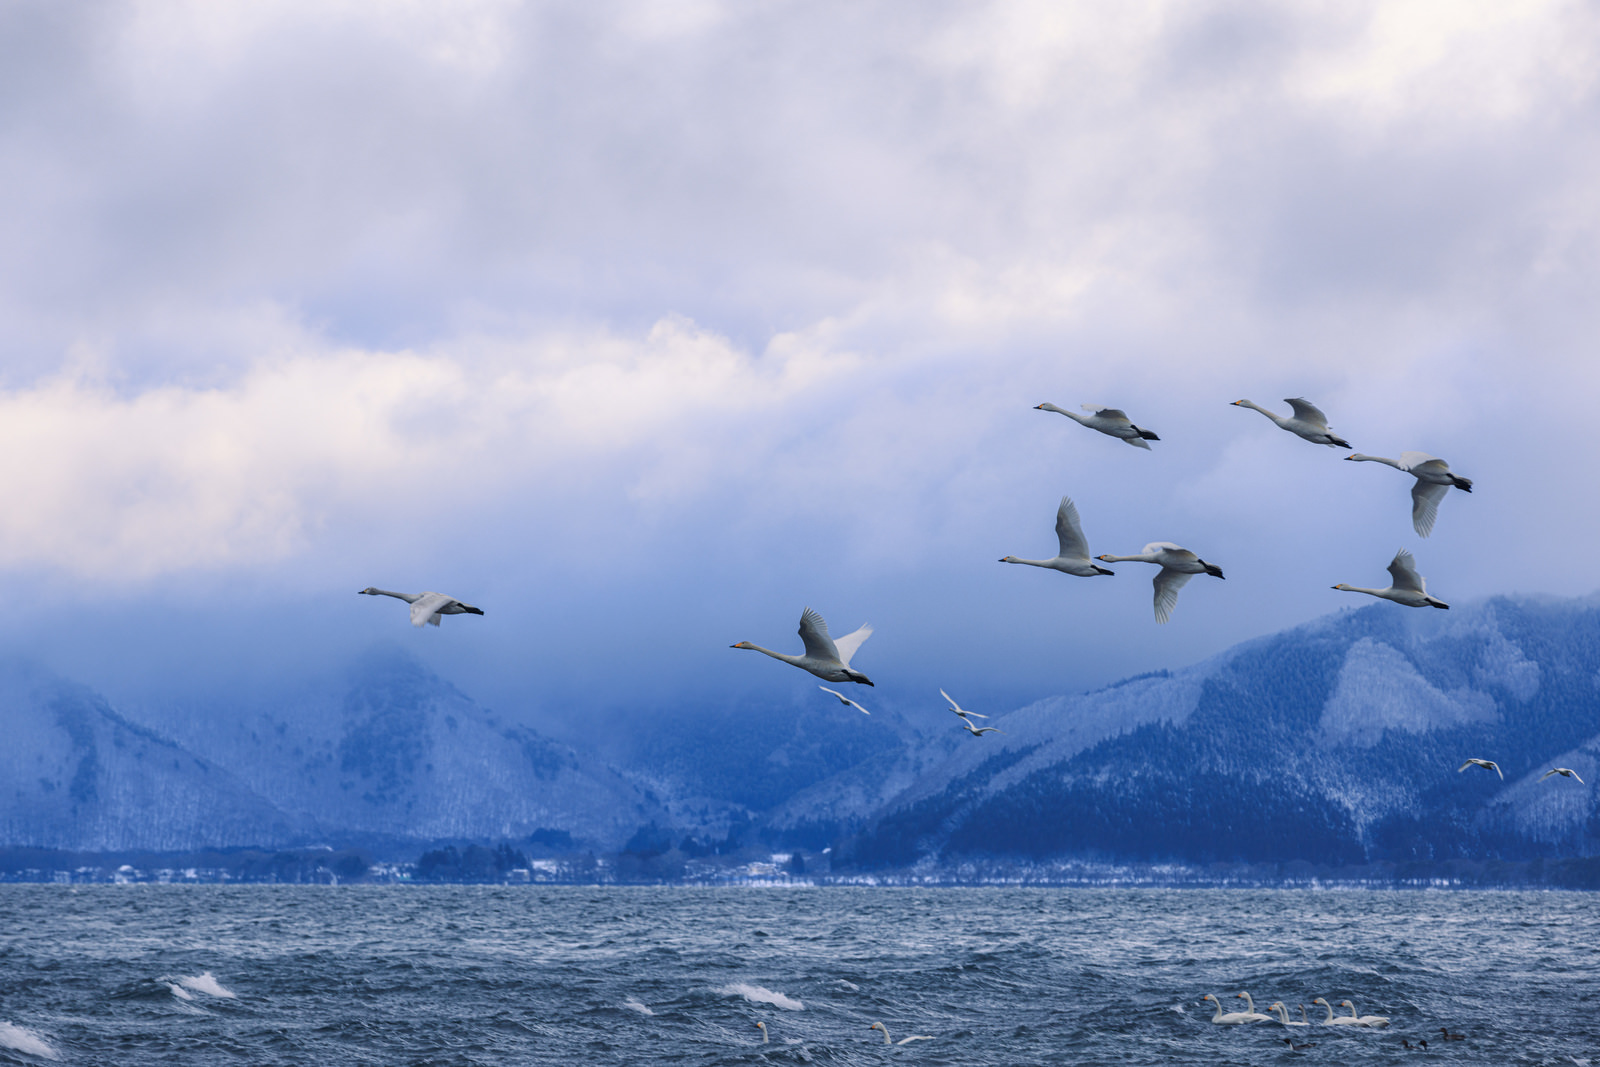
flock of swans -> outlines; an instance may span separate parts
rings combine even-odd
[[[1246,1001],[1246,1010],[1225,1013],[1220,1001],[1212,994],[1206,994],[1201,1003],[1211,1001],[1217,1009],[1210,1021],[1214,1024],[1225,1025],[1275,1021],[1286,1027],[1306,1027],[1311,1025],[1304,1005],[1297,1005],[1301,1017],[1299,1021],[1291,1021],[1285,1004],[1281,1001],[1274,1002],[1267,1010],[1274,1014],[1264,1014],[1257,1011],[1249,992],[1240,992],[1235,996]],[[1349,1007],[1350,1016],[1336,1016],[1332,1005],[1324,998],[1318,997],[1312,1003],[1326,1008],[1327,1016],[1319,1025],[1334,1025],[1370,1028],[1386,1028],[1390,1022],[1389,1016],[1358,1015],[1352,1001],[1347,999],[1340,1002],[1339,1007]]]

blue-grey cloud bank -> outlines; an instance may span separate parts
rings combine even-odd
[[[1597,17],[1583,5],[1393,3],[1291,8],[1268,4],[527,4],[489,0],[448,6],[11,4],[0,16],[0,169],[8,193],[0,210],[0,432],[6,457],[0,560],[20,609],[7,613],[6,641],[113,690],[214,672],[269,678],[398,635],[510,714],[563,722],[581,710],[814,696],[806,675],[726,648],[738,639],[789,648],[802,606],[817,607],[839,632],[874,623],[858,661],[891,705],[920,702],[942,684],[1017,702],[1199,657],[1341,606],[1334,582],[1378,586],[1397,547],[1408,547],[1439,597],[1593,590],[1600,560],[1583,550],[1598,516],[1585,482],[1593,456]],[[1051,554],[1056,500],[1075,498],[1093,551],[1127,554],[1154,540],[1178,541],[1225,568],[1226,582],[1190,583],[1168,627],[1152,623],[1148,567],[1088,581],[994,563]],[[1407,477],[1297,440],[1229,402],[1309,396],[1363,453],[1433,452],[1477,484],[1445,502],[1431,539],[1412,532]],[[414,635],[398,607],[353,596],[371,585],[450,593],[487,610]],[[1032,407],[1116,405],[1162,438],[1144,453]]]

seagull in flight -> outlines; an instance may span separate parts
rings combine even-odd
[[[1469,758],[1458,769],[1458,773],[1463,772],[1470,766],[1476,766],[1485,769],[1493,769],[1499,776],[1503,782],[1504,777],[1503,773],[1496,763],[1491,760],[1473,758]]]
[[[865,714],[870,715],[870,712],[858,703],[851,699],[836,691],[820,685],[819,689],[836,697],[843,704],[855,708]]]

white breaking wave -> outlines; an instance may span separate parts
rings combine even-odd
[[[171,992],[177,997],[183,1000],[194,1000],[193,995],[180,985],[176,983],[165,983]]]
[[[847,980],[839,979],[837,981],[839,985],[848,990],[853,992],[858,991],[860,987],[856,984]]]
[[[209,995],[214,997],[236,999],[236,994],[222,986],[208,970],[197,976],[180,977],[177,982],[184,988]]]
[[[644,1015],[649,1016],[655,1015],[654,1011],[636,998],[630,997],[625,1001],[623,1006],[636,1011]]]
[[[742,983],[737,983],[720,988],[718,992],[727,995],[737,995],[753,1002],[770,1004],[781,1009],[796,1011],[804,1010],[803,1002],[763,987]]]
[[[28,1028],[16,1026],[8,1022],[0,1022],[0,1048],[5,1048],[44,1059],[57,1059],[58,1055],[53,1047],[38,1033]]]

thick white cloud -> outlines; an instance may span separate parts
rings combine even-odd
[[[1372,584],[1402,542],[1446,598],[1516,589],[1591,590],[1600,567],[1549,551],[1589,536],[1600,513],[1569,468],[1589,467],[1598,216],[1600,17],[1583,4],[735,4],[152,4],[8,6],[0,24],[0,445],[5,451],[0,566],[46,591],[94,581],[129,598],[160,598],[156,582],[319,584],[418,581],[530,581],[564,627],[522,622],[593,682],[580,634],[597,627],[643,646],[673,686],[709,667],[698,653],[734,619],[788,619],[805,599],[874,618],[883,660],[1010,677],[1021,691],[1158,665],[1340,605],[1332,581]],[[1048,551],[1050,510],[1063,491],[1077,497],[1096,547],[1123,553],[1155,538],[1187,542],[1228,565],[1227,585],[1191,585],[1170,628],[1150,631],[1147,578],[1136,569],[1094,585],[995,567],[997,556]],[[1434,539],[1415,542],[1401,476],[1307,447],[1225,402],[1306,394],[1365,452],[1434,451],[1479,481],[1479,492],[1447,501]],[[1039,401],[1120,403],[1165,439],[1147,456],[1027,408]],[[681,611],[685,621],[662,642],[657,619]]]

